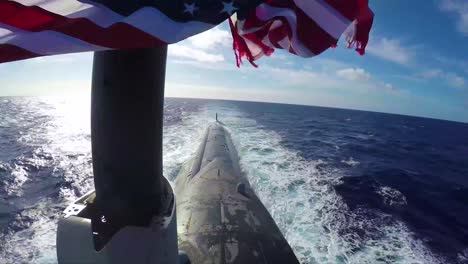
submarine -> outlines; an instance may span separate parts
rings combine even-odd
[[[167,55],[167,46],[145,49],[100,51],[94,53],[91,96],[91,136],[93,172],[95,189],[85,194],[70,204],[59,218],[56,239],[58,263],[143,263],[193,264],[258,263],[299,263],[293,251],[269,213],[250,185],[239,164],[239,157],[228,130],[216,115],[215,122],[207,127],[200,146],[191,159],[183,164],[173,186],[162,174],[162,136],[164,101],[165,68]]]
[[[252,189],[246,177],[242,174],[239,162],[239,158],[229,132],[219,121],[208,126],[200,146],[193,158],[184,165],[176,179],[175,185],[179,249],[186,253],[192,263],[299,263],[289,245],[265,207]]]

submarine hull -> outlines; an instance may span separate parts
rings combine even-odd
[[[241,172],[238,155],[227,130],[218,122],[208,127],[203,140],[198,150],[192,159],[186,163],[177,178],[175,184],[179,249],[185,252],[191,263],[299,263],[291,248],[272,218],[260,200],[251,188],[248,181]]]

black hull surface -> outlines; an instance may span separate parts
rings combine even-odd
[[[203,142],[192,160],[185,164],[176,181],[177,220],[178,230],[179,250],[185,251],[192,263],[299,263],[292,250],[267,210],[251,188],[249,182],[241,173],[237,152],[233,145],[228,131],[221,124],[217,123],[208,127]]]

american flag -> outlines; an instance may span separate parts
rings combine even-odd
[[[0,0],[0,63],[50,55],[112,49],[146,48],[175,43],[202,32],[208,30],[229,18],[234,41],[234,46],[238,66],[244,56],[254,65],[254,61],[265,55],[270,55],[275,48],[285,49],[294,54],[305,57],[314,56],[335,45],[345,30],[349,31],[347,39],[351,47],[355,44],[359,53],[363,54],[372,24],[373,14],[368,5],[368,0],[144,0],[12,0]]]

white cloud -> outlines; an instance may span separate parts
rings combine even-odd
[[[384,87],[387,89],[391,90],[395,90],[394,89],[393,85],[388,83],[384,83]]]
[[[218,28],[214,28],[204,32],[200,34],[194,36],[188,39],[192,46],[195,48],[206,50],[212,49],[220,45],[226,47],[232,45],[232,40],[229,32]]]
[[[175,57],[199,62],[218,63],[223,62],[225,59],[220,50],[228,46],[231,40],[230,33],[217,27],[199,34],[184,41],[169,46],[168,54]]]
[[[281,68],[267,67],[263,67],[262,73],[267,75],[270,81],[249,82],[242,86],[238,86],[229,82],[223,84],[206,82],[202,84],[181,83],[177,80],[167,82],[166,95],[173,97],[186,97],[239,100],[246,101],[258,101],[284,103],[301,104],[355,109],[390,112],[395,110],[393,102],[389,107],[382,99],[390,96],[395,99],[391,101],[406,102],[410,96],[407,92],[394,88],[392,84],[376,81],[371,81],[364,83],[337,78],[335,71],[326,73],[322,72],[310,72],[302,70],[294,70]],[[262,78],[260,74],[256,74],[256,78]],[[241,77],[247,77],[243,73]],[[368,100],[373,97],[376,100]]]
[[[369,81],[371,77],[369,73],[367,73],[364,69],[358,68],[346,68],[348,69],[344,69],[337,71],[337,75],[342,78],[353,81],[358,81],[365,82]]]
[[[314,90],[314,93],[331,93],[325,91],[330,89],[337,90],[350,91],[354,93],[369,94],[389,94],[401,97],[406,96],[405,92],[400,89],[396,88],[391,84],[372,78],[371,74],[364,69],[351,67],[349,64],[339,61],[317,58],[304,65],[302,69],[295,69],[288,66],[286,62],[282,63],[269,63],[265,61],[259,68],[245,67],[237,68],[232,64],[226,62],[213,64],[195,61],[177,60],[172,60],[173,63],[190,66],[198,68],[204,68],[216,71],[234,71],[230,75],[253,80],[251,82],[247,82],[246,85],[262,83],[271,88],[268,92],[279,89],[280,90],[301,89]]]
[[[332,77],[329,73],[309,70],[300,70],[277,67],[264,66],[258,69],[253,69],[259,71],[260,74],[264,74],[266,78],[275,80],[275,83],[290,86],[304,86],[308,88],[322,89],[340,87],[342,81],[337,78]]]
[[[373,55],[385,60],[404,65],[408,65],[412,60],[413,55],[411,50],[403,46],[399,40],[393,39],[383,38],[378,39],[374,39],[370,41],[368,46],[366,50],[369,54]]]
[[[75,63],[78,61],[87,61],[92,60],[93,53],[91,52],[84,52],[80,53],[76,53],[57,55],[39,57],[26,60],[26,62],[34,65],[37,64],[54,64],[71,63]]]
[[[417,77],[419,77],[425,79],[432,79],[441,77],[443,75],[443,71],[439,69],[430,69],[432,70],[427,70],[417,75]]]
[[[435,55],[434,57],[437,62],[445,66],[446,67],[451,67],[458,68],[458,70],[465,72],[467,75],[468,73],[468,60],[465,60],[461,58],[451,58],[439,55]]]
[[[174,44],[169,46],[168,53],[170,55],[181,58],[194,60],[200,62],[209,62],[213,63],[220,62],[224,61],[224,56],[221,54],[213,54],[206,51],[202,49],[198,49],[184,44]]]
[[[439,5],[440,9],[446,12],[453,13],[457,18],[457,28],[460,32],[466,36],[468,36],[468,1],[464,0],[440,0]]]
[[[458,75],[458,74],[451,72],[444,72],[443,70],[437,69],[432,69],[424,71],[421,73],[416,75],[416,78],[422,80],[420,79],[427,80],[441,80],[445,82],[449,85],[456,88],[464,88],[466,83],[466,81],[464,77]]]
[[[339,70],[332,69],[320,70],[315,70],[310,69],[304,70],[298,70],[275,67],[262,67],[262,72],[269,79],[273,80],[279,88],[282,85],[289,88],[296,87],[302,87],[315,90],[315,92],[322,91],[328,89],[334,89],[343,90],[366,94],[371,93],[378,93],[389,94],[401,97],[406,97],[408,93],[395,87],[391,84],[376,79],[372,79],[371,74],[365,70],[360,68],[347,68]]]
[[[448,73],[446,76],[446,78],[449,84],[454,87],[457,88],[461,88],[465,87],[466,80],[462,77],[454,73]]]
[[[224,71],[237,71],[241,70],[236,66],[234,59],[233,61],[228,61],[213,63],[208,63],[201,61],[193,60],[189,60],[182,58],[175,58],[168,61],[169,64],[173,64],[201,69],[211,70]]]
[[[271,58],[279,60],[288,60],[289,56],[288,56],[284,54],[278,54],[279,52],[279,50],[275,50],[275,53],[272,53],[274,54],[268,57],[267,55],[267,58]]]

